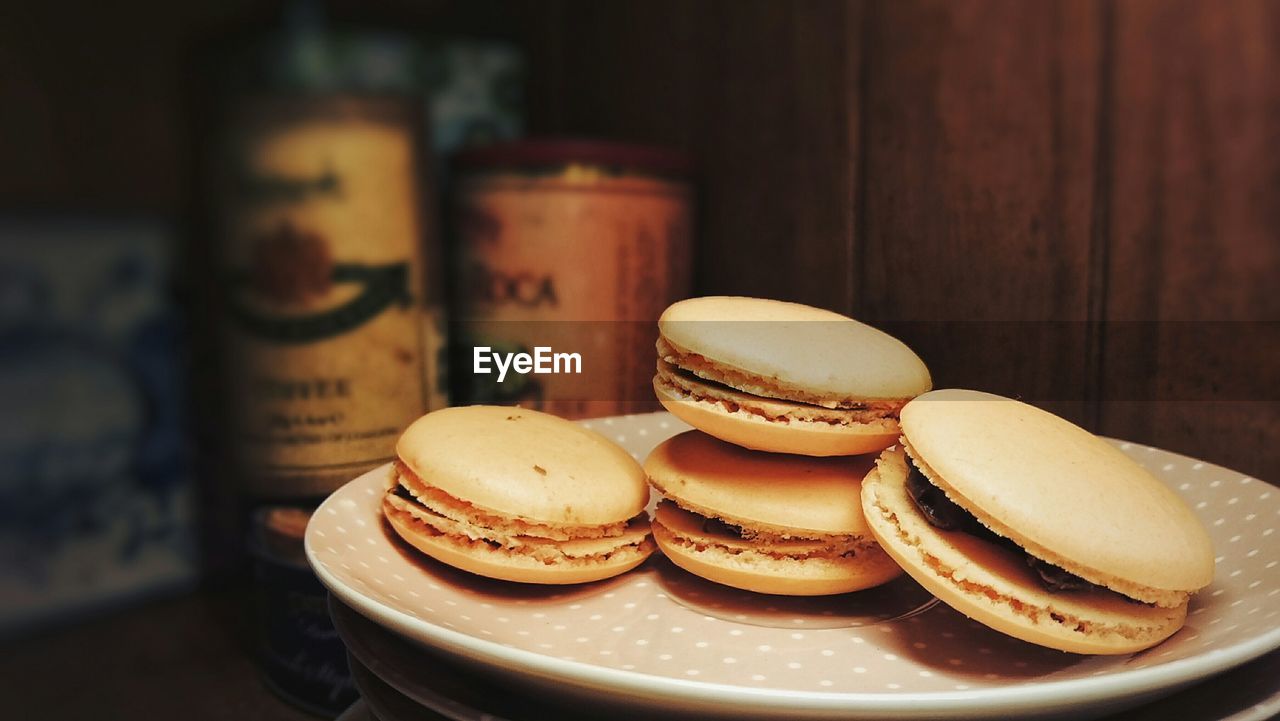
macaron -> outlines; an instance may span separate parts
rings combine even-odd
[[[651,484],[664,498],[658,505],[653,523],[654,537],[663,553],[677,566],[713,582],[760,593],[786,595],[821,595],[845,593],[879,585],[900,575],[902,570],[880,549],[868,530],[859,504],[861,480],[873,465],[870,458],[821,458],[785,456],[747,450],[696,431],[687,431],[660,444],[647,458],[643,466]]]
[[[1084,654],[1128,654],[1159,644],[1184,625],[1190,596],[1213,581],[1214,555],[1206,530],[1178,495],[1108,442],[1046,411],[1000,396],[965,390],[940,390],[916,398],[901,410],[902,444],[884,452],[862,486],[862,502],[870,528],[884,549],[919,583],[954,609],[996,630],[1034,644]]]
[[[749,449],[814,456],[851,455],[878,451],[893,444],[899,434],[898,412],[907,401],[931,388],[931,378],[922,360],[903,343],[881,331],[837,313],[800,304],[755,298],[714,296],[675,302],[660,316],[657,371],[653,383],[658,399],[671,413],[708,434]]]
[[[524,583],[569,584],[599,580],[620,574],[642,563],[654,549],[645,508],[650,494],[642,468],[625,450],[582,426],[549,414],[514,407],[472,406],[445,409],[425,415],[409,426],[397,442],[397,456],[383,502],[383,512],[391,528],[408,544],[438,561],[481,576]]]

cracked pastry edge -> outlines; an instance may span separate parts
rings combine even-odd
[[[602,538],[618,536],[626,532],[630,520],[606,525],[551,525],[483,508],[454,497],[427,482],[401,461],[396,461],[386,490],[390,494],[395,492],[397,486],[404,488],[422,506],[441,516],[460,522],[473,524],[479,527],[507,530],[514,535],[528,536],[558,541],[565,541],[587,538]]]
[[[660,360],[654,383],[676,396],[683,402],[691,402],[735,416],[766,423],[809,424],[851,428],[878,433],[898,433],[899,427],[896,419],[875,411],[839,410],[757,396],[728,387],[716,387],[681,376],[676,367]]]
[[[383,499],[383,512],[389,517],[394,516],[401,524],[408,525],[422,533],[445,540],[459,548],[490,553],[498,553],[516,560],[526,559],[543,564],[574,563],[593,564],[622,555],[648,555],[654,548],[647,519],[639,516],[634,520],[630,532],[618,537],[559,541],[523,536],[506,536],[494,538],[492,529],[454,521],[393,494],[386,494]]]
[[[729,514],[710,512],[701,507],[664,494],[658,508],[668,503],[678,511],[693,517],[689,520],[701,526],[708,520],[718,521],[740,528],[744,533],[739,536],[724,535],[722,531],[706,530],[704,526],[699,534],[720,541],[712,544],[726,548],[733,552],[770,546],[793,549],[792,553],[780,551],[771,555],[778,557],[804,558],[822,556],[834,559],[879,550],[879,545],[869,533],[865,536],[853,534],[828,534],[790,530],[774,525],[751,522],[759,528],[746,528]],[[666,524],[669,531],[677,530]]]

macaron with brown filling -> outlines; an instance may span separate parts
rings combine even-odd
[[[1127,654],[1156,645],[1183,627],[1191,595],[1213,581],[1214,557],[1209,537],[1199,520],[1177,494],[1106,441],[1050,413],[1011,399],[975,391],[945,390],[924,394],[903,407],[901,445],[885,451],[863,484],[862,503],[870,528],[884,549],[920,584],[958,611],[998,631],[1035,644],[1080,654]]]
[[[658,362],[653,388],[664,407],[690,425],[723,440],[754,450],[817,456],[850,455],[878,451],[894,443],[899,434],[898,412],[907,401],[931,388],[930,374],[921,360],[904,343],[874,328],[833,312],[799,304],[754,298],[713,296],[684,300],[670,306],[659,319]]]
[[[654,537],[663,553],[677,566],[714,582],[759,593],[789,595],[823,595],[850,592],[879,585],[900,575],[902,570],[880,549],[865,524],[859,502],[861,480],[871,467],[870,458],[817,458],[788,456],[752,451],[721,441],[697,431],[687,431],[660,444],[643,464],[651,484],[663,495],[653,522]]]
[[[625,450],[584,427],[552,415],[514,407],[472,406],[445,409],[428,414],[411,424],[397,442],[397,455],[382,508],[390,527],[408,544],[440,562],[482,576],[525,583],[564,584],[594,581],[620,574],[642,563],[654,548],[644,509],[650,495],[642,468]]]

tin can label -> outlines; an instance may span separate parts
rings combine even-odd
[[[532,353],[539,347],[580,354],[588,371],[579,375],[523,375],[498,382],[495,376],[466,375],[466,395],[474,402],[519,403],[571,418],[633,412],[652,399],[654,323],[664,307],[689,293],[691,192],[687,184],[650,177],[595,175],[575,178],[572,172],[542,176],[511,173],[477,175],[463,180],[458,208],[463,346],[486,347],[498,353]]]

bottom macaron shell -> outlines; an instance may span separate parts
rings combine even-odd
[[[900,434],[895,423],[889,432],[884,427],[865,424],[838,425],[819,421],[793,420],[788,422],[771,420],[745,411],[730,411],[719,403],[684,399],[667,387],[655,382],[654,389],[661,404],[674,415],[697,429],[722,440],[753,450],[814,456],[843,456],[877,452],[894,444]]]
[[[557,585],[584,583],[606,579],[623,573],[641,564],[652,553],[653,545],[648,542],[638,548],[620,550],[600,560],[581,560],[548,563],[526,556],[485,547],[478,548],[461,539],[455,539],[439,533],[414,519],[407,513],[390,509],[384,506],[384,515],[398,536],[416,549],[447,565],[485,577],[515,582]]]
[[[760,553],[735,553],[707,544],[691,544],[681,541],[684,529],[669,529],[662,521],[662,509],[652,525],[654,538],[663,554],[676,565],[693,574],[716,583],[753,592],[776,595],[805,596],[832,595],[867,589],[887,582],[901,575],[901,568],[879,549],[866,551],[855,558],[835,560],[825,559],[776,558]]]
[[[965,533],[940,531],[929,524],[917,510],[905,488],[906,469],[883,463],[863,480],[863,509],[872,531],[884,550],[915,580],[949,606],[988,627],[1021,640],[1059,650],[1085,654],[1128,654],[1154,646],[1175,633],[1186,622],[1187,606],[1171,609],[1131,602],[1106,590],[1054,593],[1044,588],[1020,555]]]

